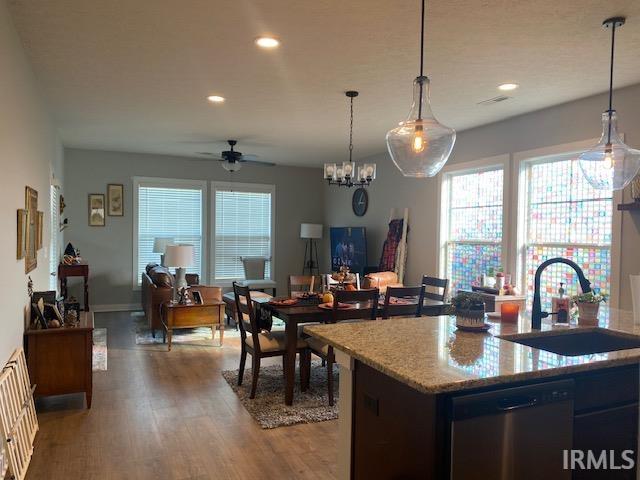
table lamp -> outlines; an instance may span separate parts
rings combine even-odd
[[[155,237],[154,240],[153,248],[152,252],[160,254],[161,261],[161,265],[164,266],[164,260],[166,248],[169,244],[170,245],[174,244],[174,239],[171,237]]]
[[[177,245],[167,245],[164,259],[166,267],[171,267],[176,269],[176,276],[174,284],[174,301],[177,297],[177,293],[183,288],[187,288],[186,273],[186,267],[194,266],[194,245],[179,244]]]
[[[302,223],[300,230],[300,238],[307,240],[305,247],[305,254],[302,274],[304,275],[307,270],[310,275],[314,276],[314,271],[319,275],[319,266],[316,239],[321,239],[323,231],[323,224],[318,224]]]

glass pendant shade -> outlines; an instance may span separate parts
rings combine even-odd
[[[396,128],[389,131],[386,136],[388,150],[394,163],[404,176],[422,178],[435,176],[441,169],[447,161],[453,148],[456,137],[456,131],[438,122],[431,110],[429,98],[429,79],[425,76],[418,76],[414,82],[414,100],[408,117]]]
[[[617,129],[617,116],[615,110],[610,112],[605,111],[602,116],[603,130],[601,138],[596,146],[580,155],[579,160],[580,167],[588,182],[596,189],[611,190],[620,190],[630,183],[640,170],[640,151],[627,146],[621,139]]]
[[[241,163],[237,162],[231,162],[226,161],[222,162],[222,167],[229,172],[236,172],[240,170],[241,168]]]

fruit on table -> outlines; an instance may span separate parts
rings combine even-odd
[[[345,290],[348,291],[355,291],[358,289],[352,284],[348,284],[345,286]]]
[[[333,294],[329,293],[325,293],[322,298],[322,302],[325,303],[333,303],[334,301],[334,299]]]

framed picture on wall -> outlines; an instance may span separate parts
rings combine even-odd
[[[25,189],[25,209],[27,213],[26,223],[25,244],[25,273],[28,273],[34,270],[37,266],[37,237],[38,215],[37,207],[38,197],[38,192],[34,189],[27,186]]]
[[[19,260],[24,258],[26,253],[26,247],[27,225],[27,209],[18,209],[17,212],[17,259]]]
[[[105,226],[105,194],[89,194],[88,204],[88,216],[89,226]]]
[[[351,272],[363,274],[364,268],[367,264],[366,228],[362,227],[330,227],[331,252],[332,258],[331,262],[333,271],[338,271],[341,266],[348,266]]]
[[[36,237],[37,249],[39,250],[43,248],[44,225],[44,212],[38,211],[37,214],[37,220]]]
[[[107,214],[110,216],[124,216],[124,205],[123,192],[124,188],[122,184],[108,184],[107,189]]]

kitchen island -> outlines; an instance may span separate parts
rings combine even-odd
[[[629,348],[613,351],[564,355],[514,342],[533,340],[541,334],[551,336],[606,333],[625,343],[640,342],[640,326],[634,326],[631,313],[602,309],[599,327],[557,326],[544,322],[541,331],[531,331],[529,318],[520,318],[517,324],[492,323],[492,329],[486,334],[456,331],[454,317],[400,318],[367,322],[307,326],[304,331],[334,347],[340,371],[338,473],[340,478],[475,478],[467,471],[455,472],[461,463],[471,465],[479,459],[469,456],[469,438],[460,436],[466,427],[476,425],[477,434],[470,444],[504,449],[493,456],[505,456],[491,478],[508,478],[518,472],[517,478],[535,477],[540,467],[554,462],[561,471],[555,478],[635,478],[635,469],[623,468],[611,472],[563,471],[563,449],[625,449],[632,445],[634,460],[637,456],[638,392],[638,368],[640,348]],[[483,409],[493,397],[497,405],[501,390],[514,387],[521,394],[512,396],[532,404],[521,412],[545,412],[542,417],[511,416],[524,405],[515,404],[502,407],[509,414],[501,420],[499,432],[493,431],[495,424],[478,422],[468,398],[483,398]],[[529,455],[518,457],[517,465],[509,464],[517,455],[504,446],[533,442]],[[542,443],[551,449],[551,461],[540,454]],[[507,438],[495,438],[506,435],[509,428],[514,429]]]

